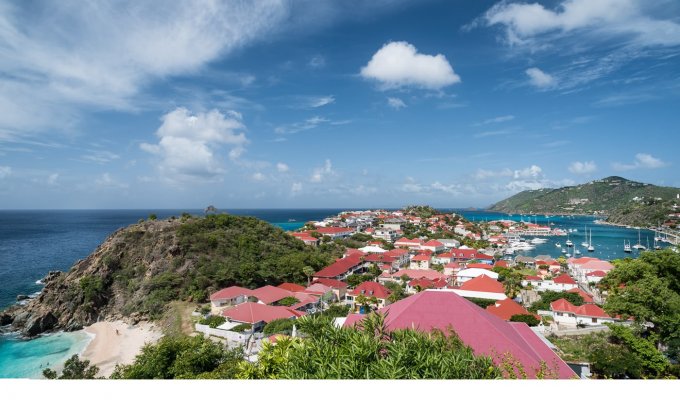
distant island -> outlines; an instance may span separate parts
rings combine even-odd
[[[568,186],[556,189],[526,190],[493,205],[488,210],[510,213],[533,214],[566,214],[599,215],[608,223],[641,227],[655,227],[663,224],[673,229],[680,224],[680,188],[664,187],[632,181],[618,176],[613,176],[575,186]]]

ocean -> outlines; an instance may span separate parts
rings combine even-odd
[[[0,310],[16,302],[16,296],[20,294],[30,295],[39,292],[42,286],[36,282],[52,270],[66,271],[78,260],[84,258],[117,229],[133,223],[154,213],[160,218],[179,216],[184,212],[202,216],[203,210],[61,210],[57,211],[0,211],[0,283]],[[48,335],[35,340],[24,341],[13,335],[0,335],[0,378],[39,377],[42,369],[49,362],[51,366],[60,365],[70,356],[83,350],[89,339],[83,332]],[[593,224],[593,217],[576,216],[572,217],[519,216],[481,211],[444,210],[458,212],[470,220],[479,221],[496,219],[529,220],[543,224],[554,223],[556,227],[579,230],[569,237],[584,254],[606,259],[624,258],[623,241],[638,242],[638,230]],[[232,214],[254,216],[287,230],[299,229],[306,221],[317,220],[339,213],[342,209],[285,209],[229,210],[221,210]],[[556,241],[564,244],[566,237],[550,238],[549,242],[529,252],[517,253],[531,256],[545,254],[557,257],[561,255],[560,249],[555,246]],[[579,244],[584,240],[585,227],[592,229],[593,243],[596,249],[595,253],[587,253]],[[642,230],[640,234],[642,244],[646,245],[647,241],[653,246],[653,232]]]

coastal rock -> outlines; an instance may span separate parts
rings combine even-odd
[[[27,321],[25,326],[22,332],[25,336],[31,337],[50,330],[57,324],[58,320],[50,311],[45,314],[33,316]]]
[[[21,295],[17,295],[16,298],[17,301],[20,301],[29,299],[30,297],[27,295],[19,294]]]
[[[10,324],[13,322],[14,318],[11,314],[5,313],[1,314],[0,315],[0,326],[5,326]]]

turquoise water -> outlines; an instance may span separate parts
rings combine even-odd
[[[81,353],[92,338],[83,331],[66,333],[62,332],[50,335],[46,335],[30,341],[22,340],[14,335],[4,335],[0,341],[0,378],[41,378],[43,368],[61,369],[65,361],[74,354]]]

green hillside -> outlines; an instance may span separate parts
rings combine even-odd
[[[493,205],[489,210],[511,213],[570,214],[587,214],[607,216],[608,222],[640,226],[655,225],[664,220],[675,203],[680,188],[663,187],[632,181],[616,176],[606,178],[575,186],[570,186],[557,189],[544,189],[524,191]]]

